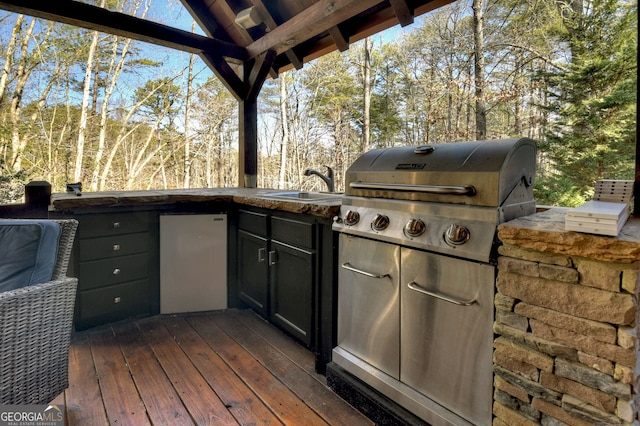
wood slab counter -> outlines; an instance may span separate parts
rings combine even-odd
[[[232,203],[288,212],[306,214],[323,217],[332,217],[338,214],[341,202],[340,197],[331,197],[326,199],[306,200],[275,198],[269,198],[269,193],[279,190],[258,188],[202,188],[196,189],[129,191],[85,192],[80,195],[65,193],[57,193],[52,195],[50,208],[54,211],[64,211],[94,207],[106,208],[113,207],[134,207],[168,205],[185,203],[216,202]]]

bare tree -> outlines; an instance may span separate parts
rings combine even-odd
[[[285,175],[287,168],[287,156],[289,141],[289,128],[288,130],[289,121],[287,112],[288,106],[288,102],[286,78],[285,75],[280,75],[279,79],[280,97],[280,110],[282,133],[282,137],[280,147],[280,160],[279,183],[279,188],[285,188]]]
[[[78,136],[76,148],[76,159],[73,177],[73,181],[77,182],[81,181],[82,175],[84,151],[87,124],[89,112],[89,102],[91,95],[91,87],[92,89],[91,79],[94,63],[94,56],[98,45],[99,35],[99,31],[93,31],[89,48],[86,64],[85,74],[83,86],[83,93],[78,131]],[[102,0],[100,6],[104,8],[105,0]]]
[[[2,69],[2,73],[0,76],[0,107],[4,102],[5,96],[4,96],[8,80],[11,67],[13,63],[13,57],[15,48],[25,17],[24,15],[17,15],[17,18],[13,28],[5,54],[4,61],[4,65]]]
[[[107,131],[109,106],[111,97],[115,89],[119,77],[123,70],[132,40],[128,39],[123,40],[116,36],[111,36],[112,42],[111,58],[107,74],[109,75],[110,79],[109,85],[105,89],[100,114],[100,127],[97,150],[93,160],[92,168],[93,172],[89,190],[95,191],[99,190],[99,178],[101,170],[101,166],[106,147]]]
[[[369,151],[371,143],[371,97],[372,93],[371,74],[371,41],[369,37],[366,37],[364,41],[364,46],[362,67],[363,83],[363,119],[362,142],[361,152],[365,152]]]
[[[195,59],[195,54],[190,54],[189,57],[187,81],[187,89],[185,101],[185,115],[184,138],[185,138],[184,145],[184,165],[183,188],[190,188],[191,184],[191,169],[192,165],[191,142],[191,110],[193,91],[194,76],[193,72]],[[192,32],[195,32],[196,28],[196,22],[192,21]]]
[[[474,69],[475,75],[475,103],[476,135],[476,139],[481,140],[486,139],[487,133],[486,108],[485,101],[485,78],[484,23],[483,9],[484,7],[484,0],[473,0],[472,6],[473,12],[474,55],[475,61]]]
[[[30,57],[29,50],[29,45],[31,42],[36,20],[32,18],[20,41],[20,57],[17,69],[15,86],[11,100],[9,110],[10,121],[12,126],[11,133],[11,157],[8,164],[14,171],[18,171],[22,169],[22,156],[28,140],[20,134],[20,117],[25,87],[28,79],[34,69],[38,65],[39,61]]]

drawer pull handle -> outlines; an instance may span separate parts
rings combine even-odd
[[[390,277],[390,275],[388,274],[378,274],[370,272],[353,267],[350,263],[346,262],[341,265],[342,269],[343,268],[350,271],[372,278],[378,279]]]
[[[113,222],[113,228],[116,229],[120,228],[120,224],[121,226],[120,222]]]
[[[431,292],[421,287],[414,281],[408,283],[407,287],[412,290],[434,298],[450,303],[460,306],[469,306],[477,302],[477,298],[475,297],[469,300],[462,300],[444,295],[440,293]]]
[[[120,246],[119,244],[114,244],[113,247],[113,251],[119,251],[121,247]]]
[[[274,265],[276,264],[278,260],[278,256],[276,251],[269,251],[268,258],[269,256],[269,265]]]
[[[121,297],[115,297],[114,300],[114,304],[117,304],[121,302]]]
[[[259,248],[258,251],[258,261],[259,263],[265,261],[266,248]]]
[[[113,275],[119,275],[121,271],[119,268],[115,268],[113,271]]]

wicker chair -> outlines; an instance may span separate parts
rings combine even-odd
[[[69,350],[77,285],[77,279],[66,276],[68,266],[78,222],[74,220],[55,220],[62,226],[54,274],[51,281],[0,293],[0,403],[14,405],[21,404],[45,404],[50,402],[68,387]]]

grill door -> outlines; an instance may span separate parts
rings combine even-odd
[[[401,365],[400,380],[475,425],[490,425],[492,401],[492,353],[493,293],[495,270],[493,266],[410,249],[402,247],[401,304]]]
[[[399,246],[346,235],[340,233],[339,256],[340,265],[338,283],[338,346],[349,352],[396,379],[399,379],[399,324],[400,320],[399,299]]]

